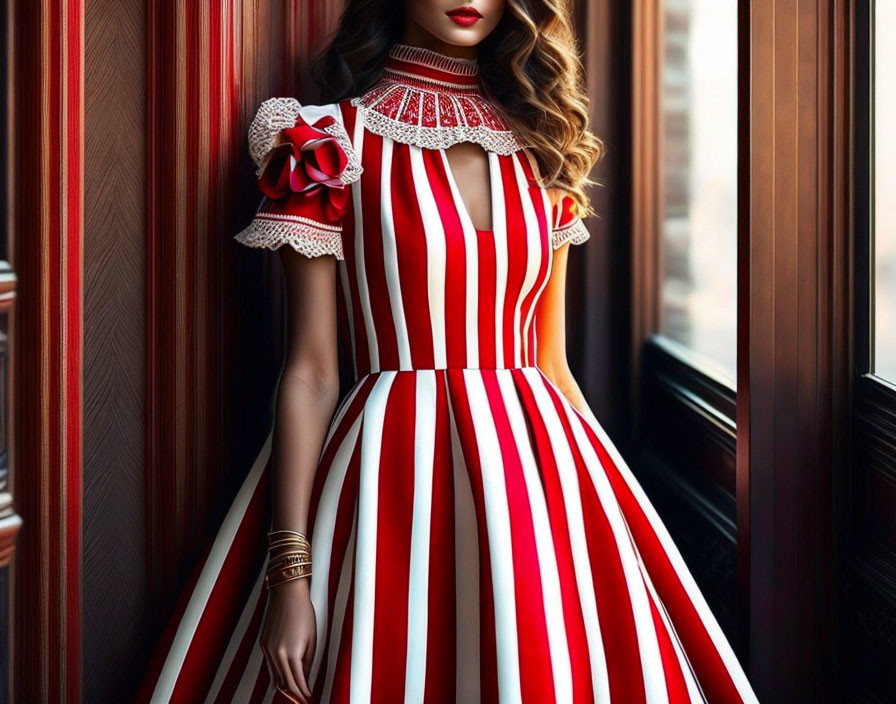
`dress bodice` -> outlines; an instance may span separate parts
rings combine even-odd
[[[291,210],[272,199],[262,206],[252,225],[238,237],[245,243],[273,247],[286,242],[309,255],[333,253],[339,261],[339,287],[349,329],[357,377],[383,370],[520,367],[534,365],[537,347],[536,322],[539,299],[550,275],[554,249],[568,241],[583,242],[589,235],[580,219],[572,215],[570,196],[553,203],[539,179],[536,159],[518,142],[505,117],[482,93],[475,60],[457,59],[417,47],[397,45],[391,51],[380,80],[362,95],[325,106],[303,106],[293,99],[275,99],[264,104],[250,131],[253,153],[262,171],[278,131],[297,122],[318,127],[326,140],[328,134],[346,156],[337,186],[344,187],[338,221],[326,217],[307,193]],[[487,153],[492,229],[478,231],[469,216],[445,151],[462,140],[479,144]],[[293,170],[307,150],[304,146],[292,152]]]

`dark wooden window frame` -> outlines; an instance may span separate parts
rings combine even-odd
[[[850,189],[854,197],[853,242],[853,265],[854,279],[852,393],[850,462],[840,484],[845,495],[841,519],[840,553],[843,557],[836,609],[838,685],[840,691],[870,701],[885,701],[896,685],[896,385],[874,374],[874,319],[873,312],[874,280],[873,209],[874,202],[873,159],[874,150],[873,125],[874,43],[873,0],[856,0],[852,22],[854,54],[853,141],[854,180]]]

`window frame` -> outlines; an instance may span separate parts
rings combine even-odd
[[[853,296],[852,319],[853,357],[850,373],[852,385],[849,460],[841,485],[846,495],[839,527],[844,558],[838,579],[839,601],[836,616],[839,692],[862,693],[870,698],[891,690],[895,680],[886,663],[896,648],[874,624],[896,619],[896,523],[888,518],[894,507],[896,479],[896,385],[874,373],[875,279],[874,228],[874,53],[875,49],[874,0],[857,0],[854,8],[853,141],[851,146],[854,168],[851,192],[854,203],[852,228],[853,248]]]
[[[736,469],[737,457],[737,393],[733,382],[697,353],[660,332],[663,260],[662,169],[662,76],[664,16],[661,0],[634,0],[632,10],[632,134],[631,323],[630,354],[632,359],[631,406],[632,465],[651,500],[655,503],[727,636],[742,655],[746,646],[746,634],[737,616],[738,589],[736,573],[737,535]],[[744,141],[738,137],[738,210],[744,193],[742,168]],[[738,136],[742,130],[742,92],[738,90]],[[738,231],[743,225],[738,214]]]

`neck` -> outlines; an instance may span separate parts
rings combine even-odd
[[[450,57],[466,59],[475,59],[477,55],[477,46],[461,46],[445,42],[426,30],[414,20],[407,18],[401,43],[428,49]]]

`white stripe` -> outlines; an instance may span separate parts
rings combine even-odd
[[[668,702],[664,671],[656,632],[645,586],[640,574],[635,551],[629,536],[627,527],[617,499],[604,469],[581,424],[572,417],[572,405],[564,400],[562,405],[569,417],[575,438],[616,541],[634,617],[641,662],[647,704]]]
[[[445,331],[446,237],[444,228],[426,171],[421,148],[410,145],[410,157],[414,184],[421,215],[426,242],[427,283],[429,308],[432,330],[434,357],[435,368],[447,367],[447,359]]]
[[[475,505],[468,471],[458,433],[446,375],[446,391],[448,395],[452,450],[455,514],[456,659],[456,704],[478,704],[480,700],[480,615],[479,548]]]
[[[534,319],[534,314],[538,301],[549,281],[553,270],[554,251],[550,244],[551,230],[547,226],[547,240],[546,244],[547,256],[547,273],[543,279],[536,293],[533,304],[530,308],[524,326],[524,339],[527,339],[530,328]],[[532,349],[527,350],[527,359],[529,364],[535,364],[537,359],[537,348],[538,344],[537,333],[537,325],[535,325],[533,332],[533,342]],[[546,220],[548,220],[550,211],[550,202],[544,187],[540,188]],[[549,220],[545,225],[549,226]]]
[[[568,440],[554,406],[534,369],[530,368],[522,371],[534,396],[540,417],[544,420],[548,434],[562,490],[580,603],[582,608],[586,636],[588,644],[595,704],[610,703],[609,678],[605,652],[600,629],[595,590],[584,521],[583,506],[575,463]]]
[[[435,451],[436,401],[435,373],[430,370],[416,372],[416,397],[414,481],[413,513],[409,570],[407,655],[406,664],[405,702],[420,702],[424,700],[425,686],[429,599],[429,577],[433,475]]]
[[[452,195],[454,207],[459,216],[464,238],[466,296],[465,300],[466,310],[465,322],[466,326],[466,366],[474,368],[479,366],[479,349],[480,345],[478,332],[479,310],[479,295],[478,238],[475,227],[470,219],[462,200],[444,149],[439,151]]]
[[[259,642],[261,631],[256,637],[241,677],[230,704],[250,704],[252,695],[255,689],[263,665],[267,666]]]
[[[503,311],[506,294],[508,266],[508,237],[502,174],[498,155],[492,152],[488,152],[488,160],[491,192],[493,241],[495,248],[495,355],[495,366],[504,367],[504,311]]]
[[[262,700],[261,704],[270,704],[277,693],[277,691],[274,683],[272,679],[268,685],[268,687]]]
[[[324,454],[327,450],[335,432],[341,424],[344,417],[350,405],[364,385],[363,381],[366,377],[358,379],[339,404],[330,423],[326,439],[322,447],[321,454]]]
[[[364,328],[366,332],[371,371],[379,371],[379,361],[375,327],[371,308],[370,293],[366,273],[366,261],[364,249],[364,240],[365,236],[362,206],[362,183],[366,180],[362,177],[352,184],[352,196],[355,236],[355,267],[360,303],[365,324]],[[360,110],[356,115],[353,143],[357,154],[363,154],[364,126]]]
[[[210,704],[214,702],[227,675],[233,663],[235,655],[241,644],[253,615],[260,602],[262,589],[269,561],[266,559],[257,576],[251,592],[243,608],[238,621],[233,631],[227,648],[220,662],[210,689],[204,701]]]
[[[350,337],[352,363],[353,367],[353,374],[356,380],[358,376],[357,359],[359,355],[356,344],[354,325],[353,306],[350,286],[348,276],[348,269],[344,260],[338,262],[338,269],[340,277],[343,299],[345,303]]]
[[[218,580],[222,566],[233,546],[234,539],[242,522],[249,503],[270,457],[273,435],[269,433],[251,469],[239,490],[219,529],[206,562],[195,586],[158,679],[150,702],[162,704],[169,702],[200,620],[207,609],[210,596]]]
[[[529,189],[525,174],[519,161],[519,151],[511,157],[516,177],[516,183],[521,199],[526,231],[526,273],[515,305],[513,322],[515,365],[520,366],[524,364],[522,353],[537,300],[537,294],[534,298],[521,328],[520,321],[522,303],[534,287],[542,260],[541,229],[529,193]],[[541,282],[541,288],[544,287],[547,277]]]
[[[503,461],[493,417],[480,370],[463,369],[463,377],[469,400],[479,453],[488,535],[495,608],[499,695],[502,704],[522,703],[519,665],[519,655],[510,522],[503,471]]]
[[[399,269],[397,249],[397,235],[394,224],[392,208],[392,185],[393,140],[383,137],[380,190],[382,243],[383,247],[384,267],[389,299],[395,330],[400,370],[412,370],[410,344],[399,276]]]
[[[668,632],[687,686],[689,701],[703,703],[707,701],[697,680],[690,663],[685,654],[677,633],[672,623],[668,613],[655,588],[648,572],[639,553],[638,561],[649,592],[656,605],[661,618]]]
[[[327,655],[327,666],[321,702],[330,702],[334,679],[336,663],[339,651],[344,622],[347,609],[348,596],[353,578],[353,568],[355,556],[355,543],[357,531],[357,511],[354,512],[352,526],[346,549],[334,602],[332,623],[330,627],[330,640]],[[313,690],[316,686],[316,678],[312,677],[308,684]],[[321,650],[325,645],[317,642],[316,647]]]
[[[354,704],[368,704],[371,700],[374,613],[375,605],[376,559],[380,457],[386,403],[397,371],[384,371],[377,379],[365,406],[363,432],[361,438],[361,463],[358,493],[358,529],[355,568],[355,590],[353,620],[350,701]]]
[[[310,584],[310,596],[316,619],[316,643],[324,644],[327,633],[329,579],[339,502],[342,495],[348,465],[356,447],[363,416],[359,414],[348,431],[339,447],[329,468],[321,493],[312,532],[314,547],[312,554],[312,578]],[[309,674],[312,680],[317,678],[323,655],[322,647],[316,649]]]
[[[587,415],[581,412],[569,403],[566,411],[577,420],[573,425],[586,425],[593,430],[636,499],[654,531],[684,588],[728,671],[739,694],[746,704],[754,703],[758,704],[758,700],[744,672],[725,635],[699,589],[678,549],[653,506],[615,446],[589,408]],[[559,389],[542,373],[543,378],[560,393]]]
[[[497,375],[498,383],[520,457],[532,521],[542,588],[542,604],[545,615],[552,669],[555,698],[557,702],[571,702],[573,698],[572,671],[558,566],[543,484],[530,442],[526,422],[510,370],[498,370]]]

